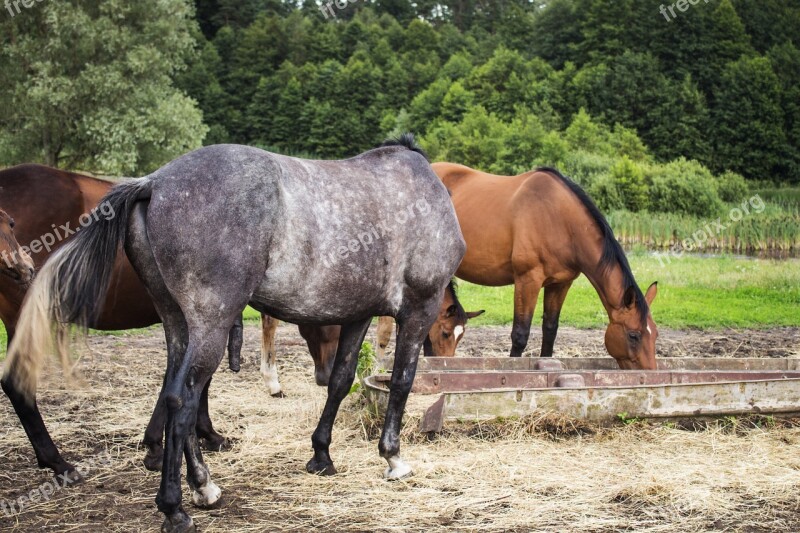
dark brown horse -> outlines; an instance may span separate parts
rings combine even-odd
[[[596,290],[610,318],[605,337],[605,347],[623,369],[656,369],[655,344],[658,333],[650,312],[650,306],[658,291],[654,282],[644,296],[636,283],[624,253],[605,218],[582,189],[554,169],[542,169],[511,177],[493,175],[450,163],[435,163],[433,168],[450,192],[467,246],[467,252],[456,274],[459,278],[481,285],[492,286],[515,285],[511,356],[520,357],[529,339],[531,323],[540,290],[544,287],[544,313],[541,357],[552,356],[562,306],[573,281],[581,274],[585,274]]]
[[[100,219],[106,219],[116,215],[98,204],[113,183],[39,165],[22,165],[0,171],[0,206],[4,211],[0,216],[0,269],[5,275],[0,277],[0,317],[7,331],[9,344],[14,335],[20,309],[34,269],[41,267],[51,254],[85,227]],[[148,295],[124,253],[118,254],[104,311],[92,327],[103,330],[133,329],[159,323],[160,319]],[[40,467],[50,468],[58,475],[67,473],[75,479],[79,477],[74,467],[63,459],[45,427],[36,403],[26,404],[13,380],[5,379],[2,384],[32,444]],[[198,414],[197,433],[209,448],[219,448],[225,439],[214,430],[207,413],[207,387],[203,393],[205,409]],[[153,454],[159,455],[164,423],[156,420],[143,440]],[[241,348],[241,325],[237,325],[231,332],[229,348],[236,359]]]
[[[9,278],[18,286],[20,291],[29,286],[35,276],[35,266],[31,257],[19,244],[13,231],[16,223],[8,213],[0,208],[0,274]],[[0,314],[6,305],[0,294]]]

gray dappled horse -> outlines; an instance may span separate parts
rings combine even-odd
[[[52,337],[52,323],[89,323],[103,300],[116,251],[121,244],[148,289],[163,320],[168,348],[168,365],[162,394],[168,409],[162,480],[155,502],[166,517],[162,531],[179,532],[195,530],[191,517],[182,509],[180,480],[181,454],[186,453],[188,479],[196,506],[209,507],[219,503],[221,494],[202,459],[194,429],[201,392],[222,359],[229,328],[247,304],[285,321],[312,324],[343,324],[324,411],[312,439],[314,455],[307,465],[309,473],[335,474],[329,451],[334,418],[354,379],[359,350],[373,316],[394,316],[398,322],[397,345],[389,400],[379,451],[389,464],[384,476],[394,480],[412,473],[399,454],[399,427],[422,344],[436,316],[444,291],[465,253],[465,245],[446,189],[408,135],[395,143],[343,161],[311,161],[278,155],[245,146],[221,145],[202,148],[175,160],[149,176],[115,186],[105,198],[118,216],[89,226],[47,262],[29,293],[5,369],[30,395]]]

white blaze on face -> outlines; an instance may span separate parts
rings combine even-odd
[[[647,330],[648,334],[652,334],[652,331],[649,325],[649,323],[647,326]]]
[[[459,325],[454,328],[454,334],[457,341],[459,341],[461,337],[464,333],[464,327],[460,325]]]

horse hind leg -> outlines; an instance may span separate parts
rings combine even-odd
[[[212,378],[209,378],[202,392],[198,411],[196,429],[196,435],[201,446],[207,450],[212,451],[222,451],[230,449],[231,445],[230,440],[215,431],[209,413],[208,395]]]
[[[28,403],[16,385],[10,377],[4,377],[0,383],[4,392],[9,399],[30,441],[35,453],[39,468],[50,468],[57,476],[61,476],[73,483],[81,481],[82,477],[75,466],[63,459],[47,430],[35,399],[32,404]],[[14,329],[7,326],[8,340],[9,345],[14,334]]]
[[[370,318],[361,321],[342,326],[339,342],[333,368],[328,386],[328,397],[318,425],[312,437],[312,444],[314,451],[314,456],[307,464],[306,468],[309,473],[324,475],[334,475],[336,471],[329,452],[332,428],[340,405],[349,392],[355,377],[359,352],[365,338],[371,322]]]
[[[379,453],[389,464],[383,476],[390,480],[399,480],[412,474],[412,469],[400,456],[399,432],[405,405],[413,383],[420,351],[438,313],[442,295],[441,291],[437,296],[412,307],[413,311],[407,315],[398,317],[398,324],[397,342],[388,403],[383,431],[379,443]]]
[[[214,507],[221,497],[221,490],[211,481],[211,477],[203,461],[196,438],[195,430],[202,393],[223,357],[229,327],[222,328],[194,325],[189,328],[189,344],[184,358],[174,376],[165,388],[165,402],[168,408],[161,484],[156,499],[157,507],[166,517],[161,530],[170,533],[182,533],[195,530],[192,520],[182,507],[181,476],[182,455],[187,454],[187,478],[193,491],[193,503],[203,507]]]
[[[260,373],[272,396],[277,398],[281,398],[285,396],[280,385],[276,360],[277,356],[275,348],[275,341],[276,331],[280,321],[268,315],[262,313],[261,317],[262,321],[262,337],[261,358]]]
[[[542,346],[540,357],[552,357],[553,353],[554,343],[558,332],[560,313],[567,294],[573,282],[568,282],[555,284],[545,287],[544,292],[542,334]]]

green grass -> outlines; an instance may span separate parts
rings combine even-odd
[[[638,252],[629,254],[631,266],[643,290],[653,281],[659,281],[659,291],[652,310],[655,322],[661,327],[714,329],[726,327],[747,328],[761,328],[777,326],[800,326],[800,260],[788,260],[782,261],[725,257],[702,258],[694,257],[672,258],[670,263],[662,266],[658,259],[647,253]],[[487,313],[471,321],[471,325],[509,325],[513,319],[513,287],[482,287],[463,282],[460,285],[460,300],[468,311],[486,309]],[[594,289],[582,275],[574,284],[567,297],[561,316],[561,324],[582,328],[603,327],[607,322],[607,316]],[[541,292],[533,324],[541,324],[543,294]]]
[[[653,316],[658,326],[672,328],[693,328],[712,329],[725,327],[748,328],[762,328],[778,326],[800,326],[800,260],[784,260],[744,259],[728,256],[704,258],[693,256],[660,261],[651,254],[639,251],[628,254],[631,266],[643,290],[653,281],[659,281],[659,292],[653,307]],[[461,302],[468,311],[486,309],[485,314],[471,321],[471,325],[509,325],[513,319],[513,287],[483,287],[461,281],[459,292]],[[585,277],[581,276],[574,284],[567,297],[561,316],[561,324],[582,328],[599,328],[607,324],[607,316],[596,293]],[[533,324],[537,327],[541,322],[543,292],[541,292]],[[0,324],[0,359],[5,356],[5,330]],[[260,314],[248,306],[244,314],[245,320],[257,320]],[[102,332],[114,335],[120,332]]]

